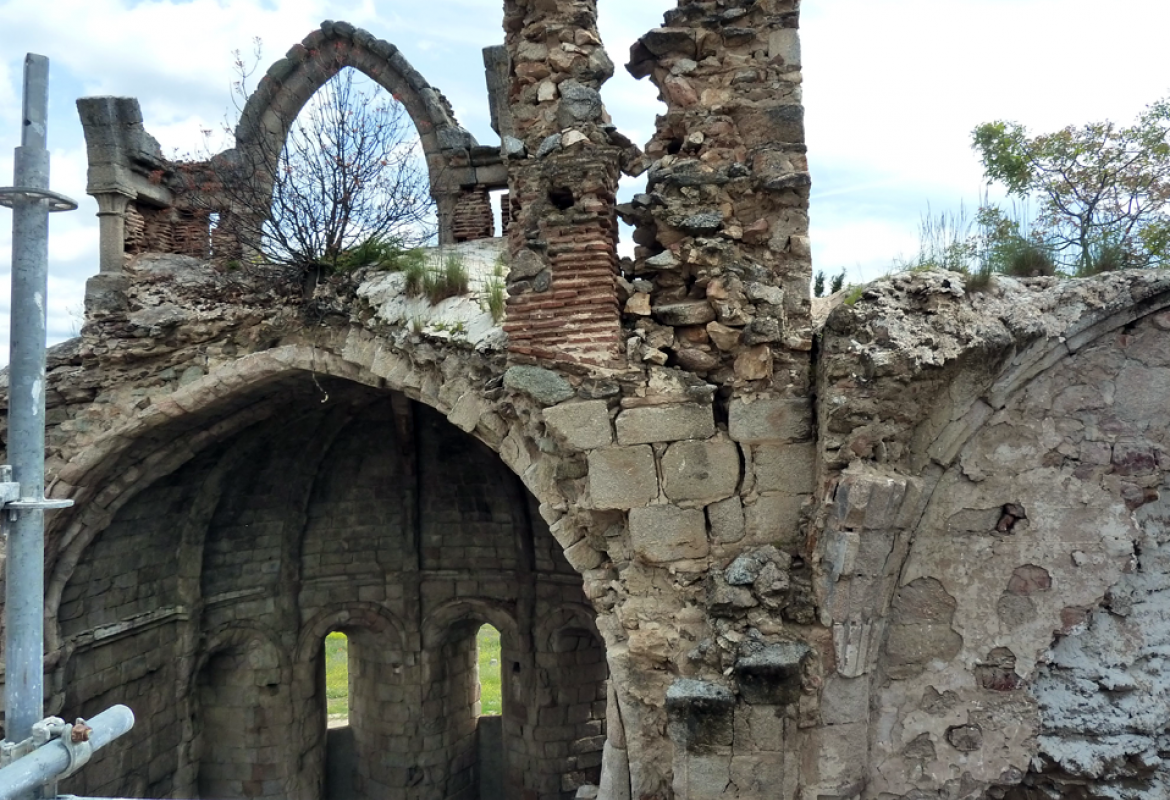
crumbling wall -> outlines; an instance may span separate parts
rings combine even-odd
[[[1125,712],[1114,706],[1114,727],[1094,728],[1091,707],[1110,707],[1080,675],[1105,675],[1109,660],[1074,660],[1101,647],[1099,633],[1109,629],[1113,594],[1125,596],[1139,568],[1144,542],[1157,542],[1166,424],[1160,406],[1168,284],[1157,273],[1137,273],[1089,282],[1015,281],[1001,277],[987,292],[966,295],[961,276],[945,273],[883,280],[827,319],[822,380],[821,457],[829,467],[820,521],[817,585],[823,623],[833,627],[837,674],[827,681],[822,706],[836,706],[833,723],[844,746],[821,757],[835,757],[845,768],[842,776],[876,797],[1040,796],[1143,796],[1162,779],[1146,738],[1127,736]],[[1158,638],[1158,624],[1138,613],[1129,642],[1112,641],[1140,664],[1146,637]],[[1143,685],[1146,703],[1159,702],[1156,684]],[[1031,795],[1020,784],[1057,792]]]
[[[320,700],[314,671],[326,633],[344,629],[360,641],[357,724],[361,791],[475,795],[471,632],[487,621],[503,634],[504,741],[512,787],[537,798],[596,794],[605,800],[987,797],[1142,796],[1164,784],[1159,722],[1134,710],[1161,707],[1159,598],[1144,591],[1161,579],[1169,281],[1154,271],[1071,282],[998,277],[977,293],[951,272],[898,275],[865,288],[812,331],[797,2],[685,0],[633,48],[629,70],[657,84],[668,107],[643,154],[609,125],[597,91],[613,69],[598,39],[593,1],[508,0],[505,48],[486,59],[494,85],[507,87],[493,114],[510,174],[507,339],[417,331],[384,301],[394,281],[361,271],[322,283],[311,298],[256,271],[226,277],[191,259],[140,257],[107,303],[94,303],[81,342],[53,356],[49,396],[51,494],[79,501],[50,524],[49,647],[56,683],[115,649],[87,648],[75,604],[89,597],[137,647],[146,623],[108,610],[85,565],[130,531],[124,516],[180,496],[195,498],[182,534],[175,595],[186,610],[152,629],[192,676],[216,647],[246,647],[251,634],[226,634],[258,618],[292,674],[276,687],[295,699],[292,795],[309,797],[322,772]],[[81,702],[175,685],[174,749],[150,752],[157,787],[197,787],[201,771],[199,697],[160,662],[143,662],[148,681],[110,671]],[[647,173],[647,190],[619,209],[612,197],[620,173]],[[617,264],[615,214],[636,225],[634,259]],[[459,183],[476,217],[486,182],[477,174]],[[150,594],[150,579],[127,567],[129,604]],[[1081,719],[1104,732],[1089,742]]]
[[[630,357],[637,362],[674,364],[721,387],[726,396],[776,388],[799,397],[808,391],[808,352],[811,346],[808,288],[811,274],[807,211],[810,182],[804,139],[798,0],[772,0],[738,5],[685,0],[666,14],[665,25],[646,34],[632,47],[627,68],[636,78],[650,77],[667,106],[646,149],[647,189],[619,211],[636,227],[632,290],[624,310],[635,322]]]
[[[417,129],[438,213],[438,240],[443,244],[493,237],[494,227],[486,192],[506,185],[506,173],[497,147],[481,147],[456,121],[448,100],[416,71],[395,46],[347,23],[326,21],[269,67],[246,102],[234,132],[236,147],[202,161],[173,161],[164,157],[158,143],[146,132],[137,99],[100,97],[78,99],[90,166],[87,190],[99,202],[101,275],[92,285],[90,295],[124,288],[120,277],[126,257],[144,253],[178,254],[225,263],[245,255],[239,235],[242,226],[256,232],[266,210],[234,207],[239,198],[260,196],[260,189],[234,190],[230,184],[242,178],[262,186],[264,170],[274,170],[289,129],[307,100],[341,69],[349,67],[362,71],[402,103]],[[252,247],[259,238],[254,232],[244,237]]]

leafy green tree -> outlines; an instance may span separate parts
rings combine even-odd
[[[1149,106],[1132,126],[1122,127],[1108,121],[1068,127],[1054,133],[1031,135],[1025,127],[1015,122],[998,121],[980,125],[972,132],[973,148],[979,153],[988,181],[1002,183],[1010,195],[1038,200],[1035,225],[1058,265],[1082,275],[1122,266],[1158,266],[1170,253],[1170,214],[1166,213],[1170,195],[1170,99],[1163,99]]]

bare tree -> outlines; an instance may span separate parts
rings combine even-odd
[[[433,238],[436,225],[430,182],[414,125],[404,107],[370,81],[359,81],[351,68],[342,68],[319,89],[294,119],[277,121],[288,136],[251,135],[234,148],[199,163],[188,163],[181,175],[186,201],[210,214],[212,254],[222,261],[256,261],[290,268],[312,284],[317,277],[383,257],[389,252],[416,247]],[[238,94],[245,99],[248,71],[237,55]]]

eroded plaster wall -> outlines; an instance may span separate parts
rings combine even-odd
[[[840,742],[841,777],[860,784],[866,797],[1074,797],[1153,797],[1166,778],[1156,743],[1163,727],[1135,709],[1139,702],[1155,717],[1164,693],[1147,668],[1164,626],[1155,618],[1165,476],[1167,420],[1163,402],[1167,343],[1165,282],[1154,272],[1096,282],[1022,284],[1005,279],[984,293],[967,295],[956,276],[899,277],[878,284],[854,306],[838,309],[827,321],[821,458],[845,468],[829,474],[819,552],[822,619],[833,627],[838,673],[827,682],[821,704],[834,709],[828,728]],[[868,765],[845,754],[869,751]]]

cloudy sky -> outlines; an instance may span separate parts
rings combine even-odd
[[[1170,92],[1163,40],[1170,27],[1170,4],[1148,0],[922,0],[805,0],[802,20],[807,131],[814,189],[811,209],[815,267],[832,273],[846,268],[851,282],[871,279],[885,273],[894,259],[914,253],[919,219],[929,205],[935,211],[975,206],[982,190],[981,171],[968,143],[970,130],[982,121],[1013,118],[1040,132],[1097,119],[1131,120],[1148,103]],[[0,185],[11,184],[13,148],[18,144],[23,54],[32,51],[51,58],[50,138],[54,189],[80,201],[80,211],[55,215],[51,222],[50,341],[67,339],[80,325],[84,281],[98,270],[96,203],[85,195],[86,152],[73,100],[86,94],[139,97],[147,126],[168,153],[200,146],[200,129],[218,126],[231,106],[232,50],[249,51],[254,37],[263,38],[266,65],[325,19],[345,19],[397,44],[416,68],[451,99],[460,120],[483,144],[492,142],[480,48],[502,42],[500,0],[334,0],[0,0]],[[657,24],[674,0],[599,0],[603,38],[616,63],[622,64],[634,38]],[[603,92],[614,121],[635,141],[645,142],[661,107],[649,82],[635,82],[620,68]],[[0,210],[0,361],[6,361],[11,215]]]

